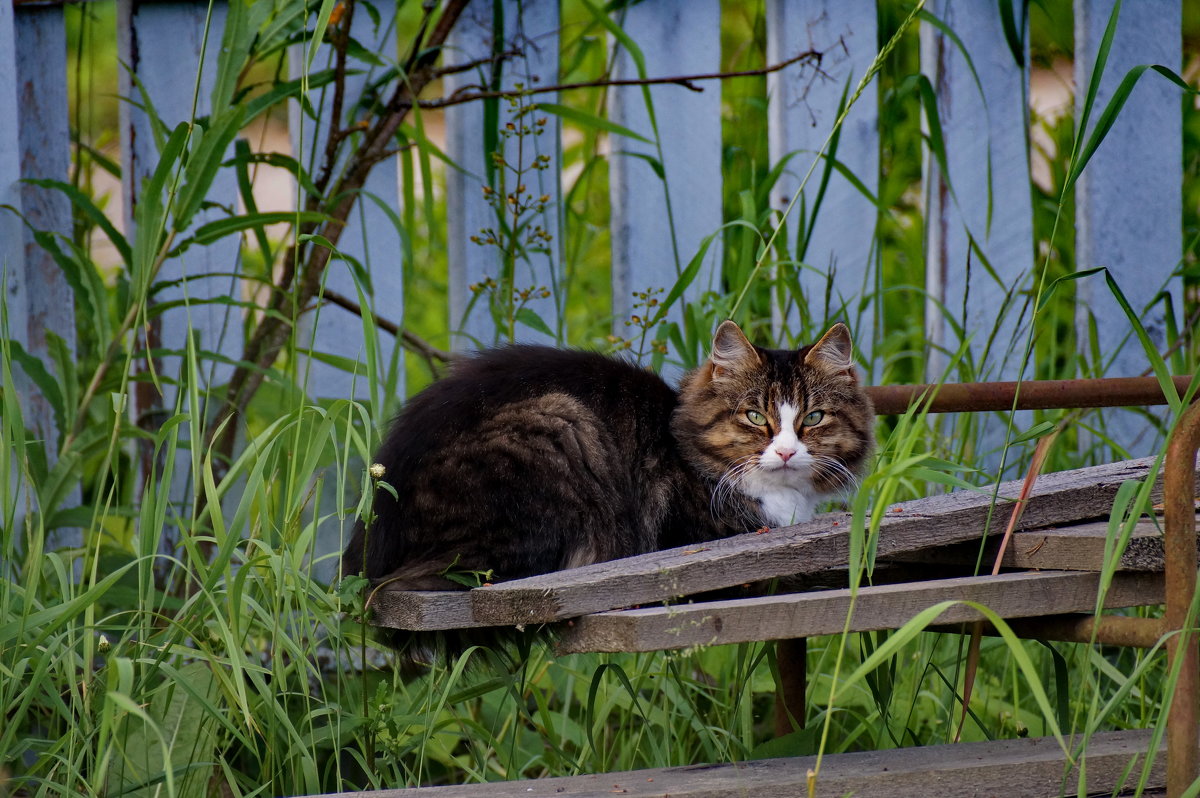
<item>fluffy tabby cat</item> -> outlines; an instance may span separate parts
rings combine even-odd
[[[394,589],[454,589],[447,571],[492,571],[497,582],[810,519],[820,500],[850,486],[865,467],[872,445],[873,410],[854,373],[851,338],[845,325],[836,324],[815,344],[796,351],[762,349],[750,343],[736,324],[726,321],[717,330],[709,360],[685,376],[677,393],[653,373],[621,360],[590,353],[518,345],[486,351],[455,364],[448,376],[416,396],[394,421],[376,458],[397,495],[378,489],[370,534],[359,524],[343,556],[343,574],[361,573]],[[434,640],[397,632],[390,641],[414,658],[429,658]]]

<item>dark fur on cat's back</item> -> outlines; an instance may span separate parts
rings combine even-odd
[[[383,487],[376,491],[370,532],[360,523],[343,556],[343,574],[361,573],[391,589],[453,589],[461,586],[445,577],[446,571],[491,571],[493,581],[519,578],[791,522],[812,514],[801,486],[793,519],[782,518],[777,507],[798,479],[817,497],[845,488],[863,469],[871,448],[871,408],[850,366],[848,333],[838,324],[818,344],[795,352],[753,347],[729,321],[718,332],[710,360],[684,377],[679,394],[656,375],[625,361],[596,354],[534,346],[512,346],[484,352],[456,363],[448,376],[413,398],[393,423],[375,459],[396,496]],[[784,446],[810,465],[767,469],[775,450]],[[791,437],[780,426],[782,412],[795,428]],[[404,646],[409,635],[398,633],[389,642]],[[823,417],[810,427],[818,409]]]

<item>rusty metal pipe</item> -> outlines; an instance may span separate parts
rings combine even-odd
[[[951,383],[940,385],[904,385],[870,386],[864,388],[873,402],[877,415],[901,414],[928,393],[937,390],[928,409],[932,413],[1011,410],[1016,396],[1016,410],[1144,406],[1165,404],[1166,400],[1156,379],[1152,377],[1118,378],[1009,382]],[[1178,392],[1183,395],[1192,379],[1186,376],[1172,377]]]
[[[1164,623],[1167,631],[1182,630],[1167,642],[1168,666],[1172,666],[1181,657],[1179,677],[1172,695],[1167,724],[1167,790],[1169,796],[1180,796],[1196,779],[1200,762],[1200,750],[1197,746],[1198,719],[1200,715],[1200,657],[1192,630],[1188,628],[1188,617],[1196,589],[1196,532],[1194,463],[1200,444],[1200,404],[1192,404],[1183,413],[1169,439],[1165,465],[1164,484],[1165,527],[1164,532],[1166,605]]]

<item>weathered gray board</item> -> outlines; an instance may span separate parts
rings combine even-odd
[[[555,648],[562,653],[593,651],[650,651],[835,634],[900,628],[923,610],[942,601],[970,601],[984,605],[1003,618],[1035,617],[1048,614],[1095,611],[1101,575],[1089,572],[1024,572],[1018,573],[863,587],[854,599],[848,589],[791,594],[607,612],[582,616],[563,626]],[[1160,574],[1116,574],[1106,596],[1105,609],[1161,604],[1165,592]],[[967,605],[959,604],[947,608],[934,622],[940,625],[983,620],[985,616]]]
[[[380,316],[400,324],[404,321],[403,250],[400,233],[390,215],[400,211],[399,160],[394,155],[375,165],[338,241],[338,251],[360,263],[370,277],[370,286],[362,286],[372,309]],[[310,395],[335,398],[369,398],[363,325],[361,317],[337,306],[326,305],[302,317],[297,340],[299,346],[359,363],[357,374],[314,358],[306,359],[300,371]],[[319,124],[301,112],[298,101],[289,102],[289,128],[294,152],[310,174],[321,168],[333,110],[333,89],[330,85],[312,91],[307,98],[318,114]],[[392,6],[380,6],[379,23],[361,7],[354,12],[350,34],[372,54],[377,54],[387,64],[396,60],[397,40]],[[346,76],[342,129],[349,130],[367,114],[354,104],[384,68],[349,58],[347,69],[359,73]],[[380,347],[377,356],[381,382],[396,355],[396,396],[405,396],[403,356],[394,337],[378,329]],[[333,258],[327,269],[325,287],[357,302],[359,298],[351,265],[346,260]],[[289,50],[289,66],[294,80],[304,74],[308,41]],[[332,68],[333,46],[325,45],[319,49],[307,70],[308,74]]]
[[[673,599],[680,596],[800,573],[812,573],[847,564],[849,519],[845,514],[833,514],[814,521],[761,534],[750,534],[478,588],[468,592],[474,625],[508,625],[549,622],[600,611]],[[882,521],[876,550],[879,557],[979,539],[989,513],[991,490],[964,491],[896,505]],[[1106,514],[1122,481],[1147,478],[1153,459],[1146,458],[1042,476],[1030,497],[1021,521],[1021,529],[1043,527]],[[443,593],[410,593],[402,599],[390,597],[391,606],[403,607],[406,615],[378,616],[383,624],[400,628],[432,628],[412,625],[426,619],[447,618],[448,597]],[[1018,496],[1020,482],[1009,482],[1000,486],[1001,500],[992,519],[991,534],[1003,531],[1010,505],[1002,499]],[[1155,493],[1162,494],[1160,478]],[[425,609],[435,603],[442,609]]]
[[[1176,319],[1182,319],[1182,282],[1168,279],[1182,257],[1182,128],[1180,88],[1148,70],[1139,81],[1117,119],[1076,184],[1076,269],[1107,266],[1145,327],[1155,349],[1162,353],[1167,348],[1165,308],[1161,302],[1147,309],[1161,289],[1169,288]],[[1124,3],[1090,119],[1088,134],[1128,71],[1139,64],[1160,64],[1178,72],[1181,64],[1181,0]],[[1101,274],[1077,282],[1076,306],[1079,352],[1091,361],[1090,330],[1093,318],[1105,376],[1137,376],[1149,367],[1148,359]],[[1076,117],[1079,121],[1095,59],[1116,0],[1075,0],[1075,51]],[[1135,456],[1154,450],[1154,430],[1143,418],[1125,410],[1104,411],[1108,436]],[[1082,444],[1089,447],[1098,441],[1089,436]]]
[[[1079,776],[1076,767],[1069,766],[1061,746],[1052,736],[829,755],[821,760],[815,795],[819,798],[842,798],[846,796],[885,796],[889,798],[980,798],[984,796],[1049,796],[1074,795]],[[809,774],[817,765],[816,757],[804,756],[715,765],[707,764],[581,776],[361,793],[345,793],[325,798],[444,798],[557,798],[561,796],[611,798],[615,794],[651,798],[726,798],[737,795],[758,798],[794,798],[807,795]],[[1086,743],[1086,794],[1113,794],[1136,785],[1150,741],[1150,730],[1094,733]],[[1160,750],[1153,763],[1147,785],[1152,789],[1165,785],[1165,757]]]
[[[787,164],[771,194],[769,207],[780,212],[786,209],[838,117],[843,93],[848,101],[877,53],[877,3],[873,0],[767,0],[767,65],[777,64],[811,49],[823,53],[818,71],[808,64],[796,64],[767,76],[769,150],[772,167],[788,157]],[[838,171],[831,172],[802,262],[808,266],[792,265],[779,267],[795,277],[813,315],[836,317],[842,305],[860,351],[868,353],[863,362],[870,363],[875,285],[868,280],[875,274],[873,236],[877,215],[875,204]],[[878,193],[879,169],[878,82],[872,82],[851,110],[840,131],[836,149],[829,153],[873,195]],[[806,187],[803,200],[789,216],[787,250],[797,256],[796,236],[802,211],[810,224],[826,161],[819,161]],[[799,309],[791,296],[781,297],[773,310],[773,332],[782,343],[798,336]],[[821,298],[829,295],[830,307],[821,307]]]
[[[15,118],[19,125],[20,165],[22,179],[52,179],[65,182],[69,176],[71,153],[66,72],[67,42],[62,6],[36,7],[17,6],[15,12],[17,99]],[[26,226],[22,230],[24,274],[26,327],[15,336],[32,356],[43,363],[53,363],[52,335],[60,338],[69,357],[75,353],[74,296],[62,272],[48,252],[35,243],[33,232]],[[39,230],[70,236],[73,228],[70,201],[63,192],[27,184],[20,186],[20,207],[28,224]],[[57,429],[51,406],[39,390],[31,390],[20,397],[25,426],[40,433],[46,442],[44,450],[51,465],[57,460],[61,430]],[[82,546],[82,530],[61,528],[50,531],[45,544],[47,550]],[[67,507],[79,504],[79,490],[76,486],[67,500]],[[19,385],[23,377],[14,373]]]
[[[480,295],[473,307],[470,286],[488,278],[501,279],[501,250],[491,245],[482,246],[469,240],[485,228],[499,228],[496,213],[482,198],[492,154],[485,145],[485,102],[471,102],[446,108],[445,117],[447,154],[458,168],[447,168],[447,235],[451,344],[456,351],[468,351],[492,345],[498,337],[486,296]],[[499,5],[505,30],[493,34],[493,4],[485,0],[475,0],[464,11],[447,42],[446,64],[465,64],[492,56],[494,36],[500,35],[499,50],[520,50],[521,56],[444,77],[445,95],[492,87],[494,70],[499,73],[499,87],[556,85],[559,68],[559,3],[555,0],[504,0]],[[549,169],[528,172],[523,180],[534,197],[549,195],[546,211],[535,220],[552,236],[547,252],[530,251],[528,259],[516,259],[514,288],[546,287],[552,296],[534,298],[526,305],[552,329],[562,316],[561,200],[560,195],[561,143],[558,116],[541,114],[519,120],[530,126],[542,115],[549,119],[542,134],[526,136],[520,146],[516,136],[507,141],[504,154],[509,164],[519,163],[518,150],[522,150],[525,169],[540,155],[550,157]],[[525,324],[517,324],[515,338],[527,342],[548,343],[547,337]],[[514,119],[508,100],[495,100],[500,128]],[[550,92],[533,96],[522,102],[558,103],[558,93]],[[504,190],[512,192],[514,175],[508,173]]]
[[[701,240],[717,231],[722,222],[721,127],[721,82],[707,81],[696,85],[704,90],[699,93],[678,85],[610,87],[609,119],[662,146],[615,135],[609,136],[612,152],[610,163],[613,334],[631,339],[637,328],[625,325],[635,311],[633,293],[662,288],[661,301],[700,249]],[[620,79],[655,78],[720,71],[720,3],[716,0],[656,0],[650,3],[632,4],[617,13],[616,20],[642,51],[646,75],[639,75],[634,59],[624,48],[615,44],[614,77]],[[719,289],[720,241],[713,241],[698,275],[682,300],[695,301],[707,290]],[[666,180],[658,176],[647,158],[660,162]],[[683,318],[678,305],[667,318],[677,323]],[[656,132],[645,96],[651,100]]]
[[[1016,533],[1005,551],[1002,566],[1008,568],[1079,571],[1099,571],[1104,567],[1108,522],[1100,521],[1056,528],[1032,530]],[[1115,567],[1119,571],[1163,571],[1165,559],[1161,522],[1144,519],[1136,524],[1125,548],[1121,551]],[[893,562],[921,562],[945,564],[974,564],[979,558],[979,545],[970,543],[942,549],[892,557]],[[984,550],[982,563],[993,563],[1000,541],[990,541]]]

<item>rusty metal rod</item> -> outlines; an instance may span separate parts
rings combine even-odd
[[[1200,444],[1200,404],[1192,404],[1183,412],[1169,439],[1164,472],[1164,494],[1165,526],[1164,530],[1166,607],[1164,617],[1165,628],[1170,631],[1181,630],[1166,643],[1169,669],[1181,657],[1179,677],[1172,695],[1167,724],[1167,796],[1179,797],[1195,780],[1200,770],[1200,750],[1197,746],[1197,730],[1200,717],[1200,658],[1195,638],[1188,626],[1188,618],[1196,590],[1197,570],[1196,565],[1195,460]]]
[[[1166,400],[1156,379],[1152,377],[1116,378],[1011,382],[951,383],[940,385],[903,385],[869,386],[865,388],[873,403],[877,415],[901,414],[929,392],[937,390],[928,409],[933,413],[1010,410],[1019,391],[1016,406],[1019,410],[1105,407],[1145,406],[1166,404]],[[1172,377],[1178,392],[1183,395],[1192,378],[1187,376]]]
[[[1099,617],[1083,614],[1063,614],[1007,620],[1010,627],[1019,638],[1057,641],[1075,643],[1093,643],[1124,647],[1151,648],[1161,639],[1164,629],[1163,619],[1105,615]],[[955,624],[928,627],[930,631],[970,634],[974,626]],[[998,632],[992,624],[984,623],[982,629],[983,635],[998,636]]]

